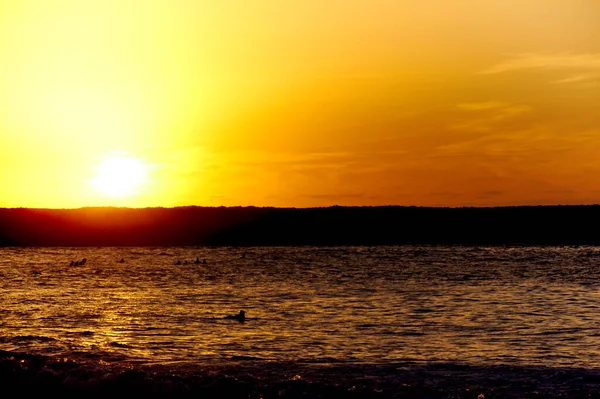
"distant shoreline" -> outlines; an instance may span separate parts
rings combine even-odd
[[[96,207],[69,209],[0,208],[0,246],[223,246],[342,245],[600,245],[600,205],[558,205],[552,206],[469,207],[455,208],[388,206],[301,208],[243,207],[208,207],[192,206],[168,208],[132,208]]]

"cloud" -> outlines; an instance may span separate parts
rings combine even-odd
[[[596,129],[588,131],[569,130],[565,132],[561,127],[537,125],[533,127],[526,127],[512,131],[493,131],[485,134],[471,135],[447,144],[437,146],[432,153],[432,157],[451,157],[475,160],[481,163],[522,163],[529,168],[539,167],[547,171],[554,170],[559,171],[565,168],[564,162],[568,159],[581,163],[588,162],[593,165],[597,164],[595,156],[599,146],[596,139],[600,131]],[[531,163],[532,159],[537,159],[536,164]]]
[[[527,105],[521,105],[501,102],[493,101],[486,101],[488,102],[470,103],[462,103],[457,106],[460,110],[477,112],[478,111],[486,111],[487,114],[491,114],[490,119],[497,121],[531,111],[531,107]]]
[[[507,123],[513,125],[518,121],[517,117],[533,110],[530,106],[522,104],[517,104],[495,101],[485,101],[487,102],[465,103],[458,104],[457,107],[462,112],[458,120],[450,126],[451,128],[457,130],[479,132],[489,132],[498,128],[501,123],[505,129],[510,128]]]
[[[340,194],[334,193],[336,194],[310,194],[302,195],[303,197],[315,199],[322,199],[336,201],[336,200],[351,199],[356,199],[369,198],[365,193],[354,193]]]
[[[554,83],[560,83],[558,84],[564,83],[583,82],[591,80],[592,80],[596,77],[592,74],[580,74],[582,75],[577,75],[571,76],[554,81]]]
[[[589,53],[585,54],[546,54],[528,53],[514,56],[505,61],[481,72],[484,74],[493,74],[530,69],[558,70],[573,71],[588,71],[591,75],[587,76],[596,76],[600,75],[600,54]],[[577,76],[585,76],[583,73]]]
[[[486,102],[472,103],[468,103],[458,104],[458,108],[462,110],[469,111],[476,111],[485,110],[496,109],[504,107],[506,103],[494,101],[488,101]]]
[[[517,71],[549,71],[562,75],[557,79],[553,80],[552,83],[559,84],[576,84],[580,86],[595,88],[600,84],[600,54],[593,53],[581,54],[543,54],[529,53],[514,56],[481,72],[481,74],[498,74]]]
[[[500,160],[506,160],[511,158],[527,156],[537,144],[540,139],[539,137],[529,137],[526,131],[520,131],[509,133],[499,133],[477,136],[462,141],[458,141],[436,147],[433,156],[473,157],[490,162]]]

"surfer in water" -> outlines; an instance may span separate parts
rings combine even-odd
[[[237,320],[240,322],[244,322],[245,320],[245,312],[244,310],[240,310],[239,314],[235,315],[228,315],[223,318],[228,319]]]

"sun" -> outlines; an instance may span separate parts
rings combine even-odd
[[[125,155],[111,155],[103,160],[95,169],[96,175],[91,181],[92,187],[104,196],[114,198],[130,197],[139,194],[144,185],[147,183],[149,175],[148,167],[141,159]]]

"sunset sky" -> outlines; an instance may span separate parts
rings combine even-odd
[[[108,205],[133,207],[199,205],[303,207],[338,205],[474,206],[600,203],[600,0],[221,0],[0,0],[0,207],[71,208]]]

